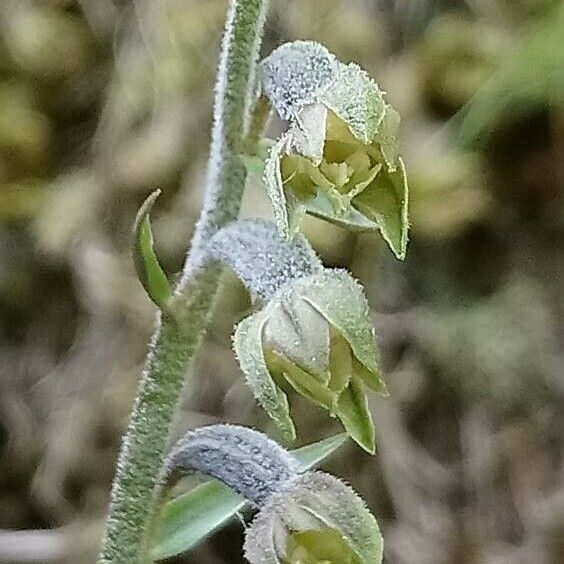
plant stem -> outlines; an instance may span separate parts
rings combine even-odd
[[[256,65],[265,16],[267,0],[231,0],[223,40],[216,86],[212,140],[208,168],[204,205],[178,287],[172,302],[173,317],[161,312],[153,338],[127,432],[124,438],[112,490],[112,498],[102,552],[98,561],[102,564],[133,564],[150,561],[147,530],[156,506],[155,485],[168,443],[171,425],[189,365],[201,342],[219,284],[221,269],[217,264],[205,265],[205,249],[208,241],[217,230],[238,216],[246,175],[240,156],[244,137],[248,128]]]

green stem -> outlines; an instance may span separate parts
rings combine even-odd
[[[168,444],[171,425],[190,363],[201,342],[219,284],[221,266],[205,264],[205,248],[212,235],[225,224],[237,218],[245,183],[245,170],[239,156],[248,127],[256,64],[264,22],[267,0],[231,0],[222,47],[216,87],[213,129],[204,205],[194,236],[181,281],[176,289],[171,308],[175,313],[174,318],[162,312],[153,338],[127,432],[124,438],[112,490],[112,499],[102,551],[99,560],[100,564],[135,564],[149,561],[147,531],[156,506],[155,485]]]

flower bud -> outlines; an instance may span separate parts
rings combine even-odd
[[[331,475],[320,472],[309,472],[289,482],[271,497],[261,509],[246,532],[244,548],[246,558],[253,564],[378,564],[382,561],[383,541],[377,522],[364,503],[350,487]]]
[[[262,310],[242,321],[237,328],[234,337],[234,347],[242,368],[257,400],[291,440],[295,436],[286,396],[280,386],[285,382],[302,395],[340,419],[350,436],[367,451],[375,452],[374,430],[365,392],[366,386],[380,393],[385,393],[385,386],[379,375],[378,358],[373,329],[370,322],[367,304],[360,285],[346,271],[326,269],[296,280],[273,298]]]

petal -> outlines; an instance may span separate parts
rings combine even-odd
[[[338,394],[330,390],[324,383],[320,383],[315,377],[295,365],[289,365],[283,375],[288,383],[301,395],[307,398],[318,405],[329,410],[333,413],[335,409],[338,399]]]
[[[335,191],[335,193],[327,192],[320,192],[311,200],[307,201],[304,205],[307,213],[348,229],[359,231],[378,229],[378,224],[368,218],[354,207],[347,195],[342,195]]]
[[[384,238],[398,259],[404,259],[406,251],[408,236],[408,188],[404,164],[401,158],[399,158],[396,172],[380,171],[371,185],[353,199],[353,205],[367,217],[377,223]]]
[[[265,361],[263,353],[263,329],[268,317],[268,307],[242,320],[237,327],[233,339],[235,352],[241,368],[244,373],[255,398],[273,420],[287,439],[293,441],[296,435],[294,425],[289,413],[289,408],[287,398],[283,391],[278,388],[272,378]]]
[[[339,67],[338,76],[330,88],[325,91],[320,98],[323,103],[347,124],[355,137],[366,144],[372,142],[378,129],[384,117],[386,105],[383,98],[383,94],[370,76],[357,65],[353,63],[348,64],[338,63]]]
[[[327,564],[361,564],[361,562],[344,538],[339,532],[334,529],[328,528],[317,530],[299,531],[289,535],[287,541],[288,563],[314,563],[312,562]]]
[[[330,370],[331,378],[329,384],[331,390],[340,394],[349,384],[351,376],[353,372],[353,359],[350,347],[345,338],[338,332],[333,330],[331,335],[330,354]]]

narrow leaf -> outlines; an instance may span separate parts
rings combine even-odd
[[[147,197],[138,212],[134,225],[134,239],[132,253],[137,276],[151,299],[159,308],[165,309],[171,296],[171,291],[169,283],[158,261],[154,248],[153,238],[149,216],[151,210],[161,191],[157,190]]]

